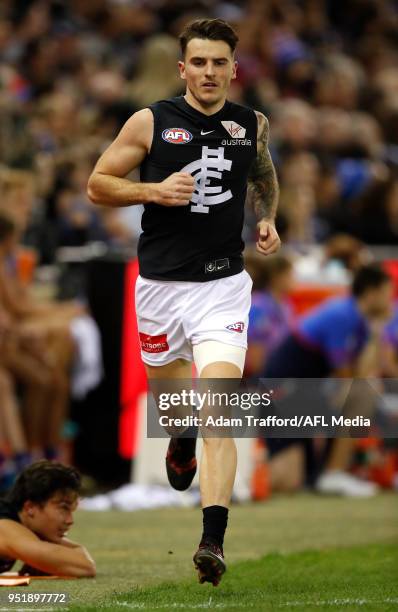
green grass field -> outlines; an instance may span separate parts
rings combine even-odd
[[[67,592],[70,597],[69,610],[182,610],[199,609],[246,610],[271,610],[289,608],[304,610],[398,610],[398,496],[385,494],[369,500],[349,500],[305,495],[275,498],[264,504],[236,506],[232,509],[225,549],[228,570],[219,587],[215,588],[211,584],[199,585],[191,561],[200,533],[201,513],[199,509],[172,509],[130,513],[115,512],[97,513],[79,512],[71,536],[85,543],[97,561],[98,576],[93,580],[55,581],[36,581],[21,592]],[[0,591],[3,598],[7,588]]]

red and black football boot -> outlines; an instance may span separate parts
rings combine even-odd
[[[211,541],[205,541],[201,542],[198,549],[193,558],[195,568],[198,572],[199,582],[201,583],[209,582],[216,586],[220,583],[222,576],[226,570],[226,565],[224,559],[223,551],[222,547]]]
[[[187,452],[186,443],[188,439],[184,439],[185,448],[183,452],[181,448],[181,439],[177,438],[172,438],[170,440],[166,457],[166,469],[169,482],[172,487],[179,491],[183,491],[189,488],[195,475],[197,468],[197,462],[195,454],[196,438],[192,440],[192,451],[190,448],[187,457]]]

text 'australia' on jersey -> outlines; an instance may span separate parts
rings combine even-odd
[[[168,207],[150,203],[145,205],[138,251],[141,276],[153,279],[205,282],[239,273],[243,268],[242,253],[244,246],[241,236],[243,224],[248,174],[257,153],[257,119],[253,110],[227,101],[222,109],[210,117],[193,108],[182,96],[154,104],[149,107],[154,115],[154,132],[151,150],[141,166],[141,182],[160,182],[175,172],[188,172],[194,177],[194,192],[189,205],[180,207]]]

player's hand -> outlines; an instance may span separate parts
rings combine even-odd
[[[257,227],[259,231],[258,239],[256,245],[256,250],[260,253],[264,255],[269,255],[276,252],[280,248],[281,242],[278,234],[275,227],[274,221],[265,219],[263,219],[258,222]]]
[[[189,204],[194,190],[194,178],[189,173],[177,172],[171,175],[161,182],[155,185],[155,192],[153,201],[164,206],[185,206]]]

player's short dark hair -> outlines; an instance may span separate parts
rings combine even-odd
[[[14,223],[9,216],[0,212],[0,243],[14,233],[16,229],[16,227]]]
[[[8,500],[14,505],[17,511],[22,510],[25,502],[30,501],[39,505],[45,504],[53,495],[59,492],[63,492],[67,493],[74,492],[78,495],[80,491],[81,481],[80,474],[75,468],[55,462],[45,460],[41,460],[32,464],[23,470],[18,477],[7,496]]]
[[[182,54],[184,57],[189,41],[195,38],[206,39],[217,41],[221,40],[227,43],[231,49],[232,53],[234,52],[239,39],[235,31],[228,23],[221,19],[198,19],[188,24],[182,32],[179,37]]]
[[[352,294],[356,297],[360,297],[370,289],[376,289],[388,282],[391,282],[391,278],[386,271],[382,268],[380,264],[369,264],[358,269],[353,279],[352,286]]]

